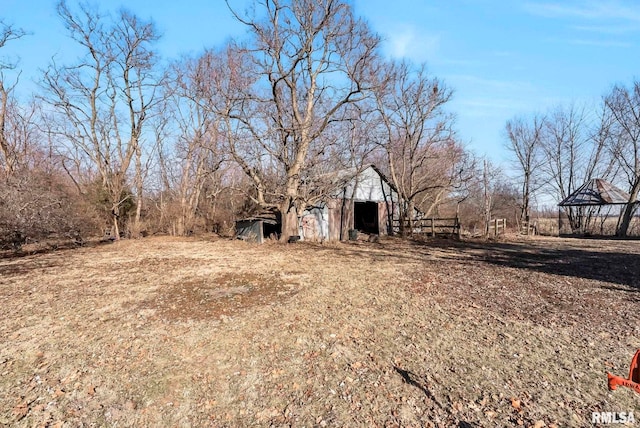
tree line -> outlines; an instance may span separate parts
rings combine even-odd
[[[462,213],[470,225],[484,231],[493,215],[515,220],[529,211],[529,197],[552,180],[540,178],[538,165],[545,153],[548,175],[557,170],[565,174],[565,157],[576,156],[571,185],[558,175],[567,191],[586,174],[578,160],[585,151],[562,140],[558,164],[550,162],[551,145],[538,144],[537,127],[544,127],[544,136],[552,135],[552,117],[513,120],[506,127],[518,160],[522,154],[525,186],[520,194],[500,168],[485,161],[482,165],[456,135],[454,114],[448,108],[454,90],[427,70],[426,65],[385,58],[381,52],[381,39],[345,0],[257,0],[243,13],[227,2],[226,11],[246,28],[246,37],[204,50],[197,55],[163,59],[157,50],[160,36],[153,21],[142,19],[129,10],[105,11],[84,3],[70,5],[63,0],[55,8],[70,40],[81,53],[77,60],[58,62],[54,57],[38,79],[38,88],[28,101],[14,95],[20,82],[19,61],[3,56],[3,48],[30,33],[0,20],[0,225],[0,244],[13,246],[52,236],[80,239],[109,228],[115,238],[160,232],[181,235],[203,232],[230,233],[234,219],[265,209],[277,209],[282,215],[282,238],[297,234],[297,217],[331,193],[339,172],[358,170],[375,163],[393,183],[403,201],[399,215],[410,223],[416,208],[429,217],[451,212]],[[612,115],[600,119],[610,124],[608,134],[598,134],[606,141],[627,129]],[[612,173],[622,172],[627,146],[616,157],[611,142],[608,150]],[[572,132],[575,123],[571,122],[557,132]],[[600,173],[601,157],[589,174]],[[565,110],[555,120],[559,127]],[[588,132],[580,127],[580,138]]]
[[[400,213],[407,218],[416,206],[428,213],[469,182],[475,162],[455,135],[453,115],[445,109],[454,91],[420,65],[384,59],[380,51],[381,38],[342,0],[257,0],[249,12],[240,12],[227,3],[228,12],[247,29],[244,41],[233,40],[194,56],[175,59],[160,58],[157,49],[159,35],[155,24],[123,9],[111,14],[86,4],[70,5],[64,0],[56,4],[57,15],[82,56],[76,61],[58,63],[53,58],[39,80],[39,88],[30,102],[19,101],[14,95],[19,68],[17,62],[3,63],[0,88],[2,102],[0,136],[3,187],[1,221],[2,234],[18,242],[25,238],[37,239],[51,233],[81,235],[109,226],[116,237],[158,232],[186,235],[195,231],[228,229],[235,217],[265,208],[275,208],[281,212],[283,237],[297,234],[297,216],[331,192],[338,171],[356,170],[374,162],[386,172],[407,204]],[[3,21],[1,47],[29,34]]]
[[[629,194],[628,202],[620,211],[616,227],[616,236],[627,236],[638,207],[638,193],[640,189],[640,82],[636,81],[629,87],[619,84],[614,85],[595,107],[573,104],[554,108],[545,113],[539,113],[524,117],[515,117],[507,122],[506,131],[510,149],[519,172],[521,209],[519,218],[526,219],[530,215],[532,198],[546,194],[558,201],[565,199],[591,178],[601,178],[613,183]],[[602,207],[570,207],[564,207],[572,232],[585,232],[588,228],[589,220],[601,214]]]

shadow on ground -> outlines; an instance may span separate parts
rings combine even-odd
[[[36,269],[43,269],[55,266],[57,261],[49,259],[34,258],[30,256],[49,254],[56,254],[63,258],[65,253],[83,248],[97,247],[103,245],[112,244],[112,241],[104,240],[93,240],[91,241],[86,241],[81,244],[73,241],[68,241],[52,244],[46,244],[31,248],[22,248],[18,250],[0,251],[0,276],[9,276],[22,275]]]
[[[442,240],[432,240],[425,242],[415,242],[415,246],[445,249],[455,258],[456,253],[470,260],[484,262],[498,266],[525,269],[545,273],[607,282],[625,286],[624,290],[640,292],[640,243],[632,241],[589,241],[586,248],[575,248],[566,244],[566,240],[556,243],[548,241],[514,242],[510,243]],[[578,246],[584,242],[576,242]]]
[[[435,238],[415,241],[396,239],[388,240],[381,243],[348,243],[340,246],[326,247],[319,244],[306,243],[304,247],[313,246],[316,251],[334,252],[338,256],[365,257],[375,260],[396,259],[400,262],[419,261],[481,262],[503,267],[516,268],[557,275],[601,281],[619,285],[619,290],[640,292],[640,242],[620,240],[586,240],[558,239],[505,242],[445,239]]]

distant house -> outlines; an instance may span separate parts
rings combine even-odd
[[[393,220],[398,218],[399,195],[393,184],[372,164],[359,171],[355,169],[336,172],[334,181],[336,187],[330,191],[327,196],[314,206],[308,207],[299,219],[299,235],[301,240],[322,241],[333,241],[346,240],[355,237],[356,231],[372,235],[387,235],[392,233]],[[270,217],[266,220],[259,217],[236,221],[237,235],[243,239],[250,239],[260,242],[271,232],[277,230],[277,225],[273,224],[274,219]]]

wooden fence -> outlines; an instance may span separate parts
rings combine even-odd
[[[523,235],[536,235],[537,233],[537,221],[524,220],[521,222],[520,233]]]
[[[493,219],[489,224],[488,229],[489,236],[494,236],[496,237],[501,234],[504,234],[506,230],[506,221],[505,217],[500,219]]]
[[[403,229],[408,234],[423,234],[431,236],[442,235],[451,235],[460,236],[460,225],[459,218],[455,217],[456,218],[429,218],[415,219],[410,222],[406,219],[401,225],[402,221],[398,219],[393,219],[393,229],[394,233],[400,233]]]

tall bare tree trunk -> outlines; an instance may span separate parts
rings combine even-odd
[[[10,89],[5,88],[0,74],[0,149],[4,158],[4,167],[6,175],[9,176],[13,173],[15,166],[15,156],[7,138],[6,124],[8,112],[8,104]]]
[[[120,238],[120,230],[119,225],[120,209],[119,204],[114,204],[112,208],[113,233],[113,236],[115,240],[119,240]]]
[[[0,57],[0,150],[4,158],[5,163],[4,168],[7,176],[12,174],[16,165],[16,155],[7,138],[6,131],[6,124],[8,113],[10,95],[18,82],[17,77],[14,84],[8,86],[4,71],[15,69],[18,63],[13,63],[9,61],[4,57]],[[12,26],[7,24],[0,18],[0,48],[4,47],[9,41],[20,39],[26,34],[24,30]]]
[[[485,158],[484,162],[483,179],[483,184],[484,196],[483,200],[484,210],[484,222],[485,220],[484,234],[485,238],[488,238],[490,234],[491,212],[491,197],[489,189],[489,177],[488,170],[487,161]]]
[[[414,220],[415,204],[413,198],[412,198],[407,201],[407,213],[406,211],[407,221],[408,235],[412,237],[414,230]]]
[[[637,196],[640,190],[640,177],[637,177],[631,190],[630,195],[629,201],[626,205],[622,213],[620,218],[619,225],[616,231],[616,236],[622,237],[626,237],[634,214],[636,210],[638,202],[637,201]]]
[[[289,237],[299,235],[298,213],[295,204],[291,198],[287,198],[284,203],[280,206],[282,225],[281,241],[285,241],[289,239]]]
[[[141,158],[142,156],[141,149],[138,144],[136,144],[135,157],[135,182],[137,199],[136,202],[136,211],[135,215],[133,228],[132,233],[132,237],[136,238],[140,237],[141,229],[141,215],[143,203],[143,178],[142,163]]]

